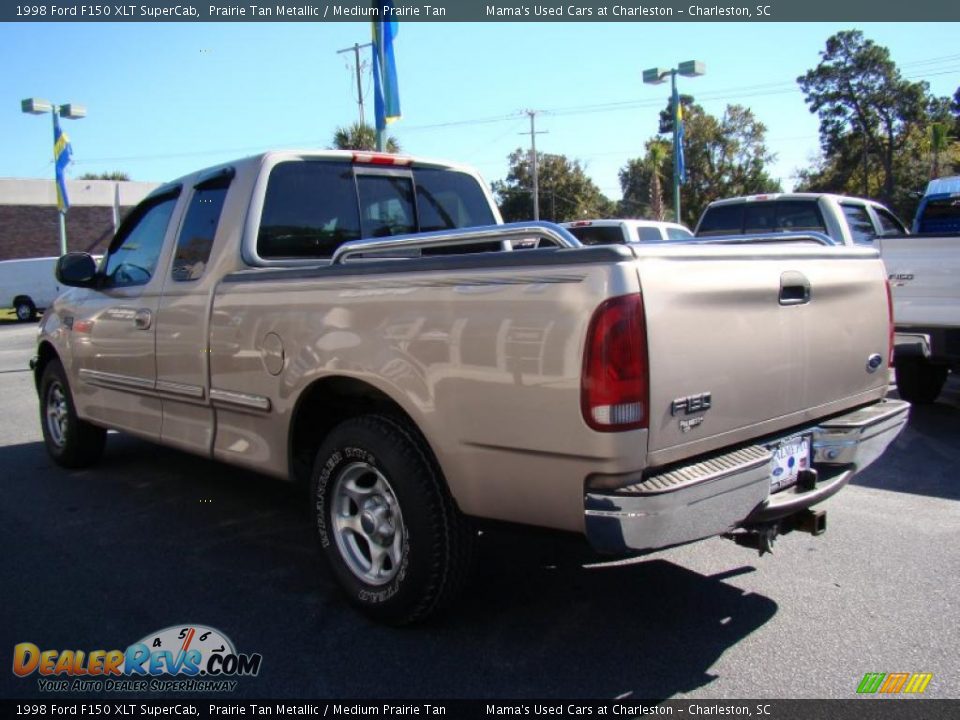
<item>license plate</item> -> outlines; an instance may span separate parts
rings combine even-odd
[[[811,439],[809,435],[788,438],[768,446],[773,454],[770,467],[770,473],[771,493],[795,485],[800,471],[809,469],[811,453]]]

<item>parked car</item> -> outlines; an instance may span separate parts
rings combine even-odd
[[[774,193],[717,200],[709,204],[702,213],[694,233],[699,238],[732,235],[764,235],[789,232],[817,232],[829,237],[834,243],[846,245],[859,244],[871,244],[877,237],[905,234],[906,228],[895,214],[880,203],[867,199],[824,193]]]
[[[888,236],[880,238],[880,250],[886,266],[893,295],[896,332],[896,376],[900,396],[914,403],[931,403],[940,395],[949,373],[960,371],[960,177],[931,180],[912,224],[917,233]]]
[[[35,258],[0,261],[0,307],[14,309],[17,319],[22,322],[35,321],[39,312],[50,305],[60,292],[60,286],[54,274],[57,257],[52,257]]]
[[[54,461],[66,467],[85,467],[100,458],[109,428],[309,486],[310,510],[322,550],[349,601],[378,620],[400,624],[424,618],[451,600],[467,574],[476,517],[581,533],[599,553],[637,553],[724,534],[763,553],[779,532],[825,530],[825,514],[809,509],[831,496],[882,454],[906,423],[909,404],[887,398],[891,330],[885,271],[874,249],[830,248],[838,262],[824,262],[821,247],[647,243],[585,247],[563,228],[546,222],[503,225],[489,191],[475,171],[460,166],[386,154],[312,151],[268,153],[199,171],[161,187],[128,214],[99,266],[85,253],[66,254],[57,265],[61,282],[71,287],[43,317],[34,368],[45,447]],[[515,252],[511,243],[531,236],[554,244]]]
[[[583,220],[564,223],[562,225],[584,245],[600,245],[642,242],[656,242],[688,240],[693,238],[691,231],[681,224],[653,220],[631,219],[598,219],[594,220]]]

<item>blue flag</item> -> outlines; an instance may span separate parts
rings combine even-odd
[[[65,213],[69,207],[69,201],[65,182],[64,171],[72,159],[72,148],[68,136],[61,130],[55,108],[53,116],[54,122],[54,148],[57,200],[58,211]]]
[[[373,5],[378,8],[382,18],[372,22],[372,39],[376,129],[383,131],[387,124],[399,119],[401,116],[396,67],[394,56],[393,43],[398,31],[398,22],[386,19],[391,16],[393,8],[393,0],[374,0]]]
[[[684,126],[682,108],[682,104],[678,101],[676,104],[675,122],[677,127],[677,146],[675,150],[677,161],[677,173],[680,184],[684,184],[686,180],[684,151],[683,147],[684,139]]]

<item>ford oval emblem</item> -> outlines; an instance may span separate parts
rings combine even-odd
[[[880,354],[874,353],[868,357],[866,365],[866,369],[868,373],[873,373],[877,371],[883,364],[883,359]]]
[[[780,476],[784,471],[782,467],[778,467],[773,470],[772,474],[775,478],[776,477]]]

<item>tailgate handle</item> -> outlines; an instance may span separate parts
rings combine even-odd
[[[780,282],[779,303],[784,306],[807,304],[811,297],[811,289],[809,281],[802,273],[795,271],[787,271],[781,274]]]

